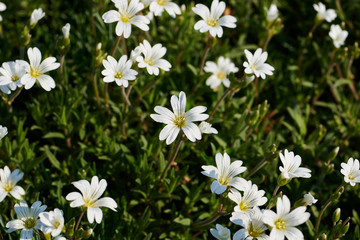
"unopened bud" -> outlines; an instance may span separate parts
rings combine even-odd
[[[66,225],[66,230],[65,232],[67,236],[71,238],[72,237],[74,233],[75,223],[75,218],[73,217]]]
[[[81,236],[83,237],[81,238],[87,239],[92,236],[93,231],[94,230],[90,228],[90,229],[85,230]]]
[[[338,200],[344,191],[344,187],[342,186],[338,189],[340,190],[338,190],[331,195],[331,200],[333,201]]]
[[[340,148],[338,147],[340,146],[337,147],[330,152],[328,158],[329,161],[331,161],[335,159],[338,154]]]
[[[338,208],[333,212],[332,219],[332,220],[335,224],[336,223],[340,220],[341,214],[341,210],[342,209]]]
[[[319,239],[320,240],[327,240],[327,235],[324,233],[322,233]]]
[[[290,179],[285,178],[282,173],[281,175],[280,173],[280,175],[277,180],[277,184],[280,186],[283,186],[287,184],[291,181],[291,177]]]
[[[340,233],[340,237],[344,235],[348,232],[350,225],[349,221],[345,226],[341,228]]]

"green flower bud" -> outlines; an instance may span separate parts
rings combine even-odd
[[[71,238],[74,234],[75,223],[75,219],[74,217],[66,224],[65,228],[66,226],[65,234],[69,237]]]
[[[327,235],[324,233],[322,233],[319,239],[320,240],[327,240]]]
[[[342,186],[341,186],[338,191],[334,192],[331,196],[330,198],[333,202],[334,201],[338,200],[344,191],[344,187]]]
[[[280,186],[283,186],[287,184],[292,180],[290,179],[284,178],[282,173],[281,175],[280,173],[280,175],[277,180],[277,184]]]
[[[338,154],[340,148],[338,147],[340,146],[337,147],[330,152],[328,158],[329,161],[331,161],[335,159]]]
[[[349,221],[345,226],[341,228],[340,233],[340,237],[344,236],[348,231],[350,226],[350,225]]]
[[[89,228],[90,229],[85,230],[82,235],[82,238],[87,239],[91,237],[93,232],[93,229]]]
[[[336,223],[340,220],[341,213],[341,210],[342,209],[338,208],[333,212],[332,219],[332,220],[335,224]]]

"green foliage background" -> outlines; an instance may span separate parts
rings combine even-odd
[[[170,107],[170,96],[181,91],[187,92],[187,109],[199,105],[207,106],[209,114],[225,90],[221,87],[215,92],[204,84],[209,74],[197,76],[205,46],[206,35],[194,30],[193,25],[200,19],[191,10],[191,1],[177,1],[179,5],[186,3],[186,11],[174,20],[165,13],[150,23],[151,44],[160,43],[168,49],[165,57],[173,66],[170,72],[164,72],[157,76],[151,76],[142,70],[130,95],[131,107],[127,108],[121,95],[121,88],[114,84],[109,85],[109,108],[105,107],[103,96],[104,84],[100,73],[103,67],[95,69],[96,45],[101,42],[103,51],[110,53],[116,39],[115,24],[105,24],[101,18],[102,14],[114,8],[114,4],[107,0],[46,1],[41,0],[5,2],[8,9],[3,13],[2,32],[0,38],[0,63],[20,59],[27,60],[26,48],[37,46],[44,56],[54,56],[60,60],[56,47],[62,28],[68,21],[71,25],[71,47],[65,58],[64,75],[58,70],[51,73],[58,85],[49,93],[38,87],[22,92],[12,105],[0,104],[0,124],[8,127],[9,133],[0,143],[0,167],[18,168],[26,174],[20,184],[26,191],[27,202],[42,201],[51,210],[56,207],[63,209],[66,221],[80,215],[80,209],[71,209],[64,196],[75,189],[70,183],[80,179],[90,180],[94,174],[108,181],[106,195],[113,197],[118,204],[118,213],[104,208],[104,218],[100,226],[90,225],[95,230],[92,239],[208,239],[211,225],[196,230],[190,225],[215,214],[219,200],[210,190],[211,180],[201,174],[201,165],[215,165],[215,153],[226,151],[233,160],[241,158],[249,171],[270,154],[269,149],[274,143],[278,150],[290,149],[302,157],[303,165],[312,170],[312,179],[295,180],[281,189],[293,203],[311,190],[320,201],[309,209],[312,223],[317,219],[321,206],[343,181],[340,164],[350,157],[359,158],[360,140],[359,102],[349,88],[351,82],[359,94],[358,60],[353,57],[353,66],[349,65],[355,42],[360,38],[360,0],[341,1],[323,1],[328,7],[336,9],[338,16],[335,23],[343,22],[350,35],[346,41],[347,50],[337,50],[332,61],[330,56],[335,47],[328,35],[330,24],[323,21],[303,49],[303,60],[300,69],[298,63],[301,46],[314,23],[316,13],[310,0],[276,1],[284,29],[272,38],[267,49],[269,56],[267,62],[275,68],[274,75],[258,81],[258,86],[252,83],[224,100],[211,122],[220,134],[203,136],[203,140],[193,143],[187,141],[182,145],[176,163],[163,183],[159,184],[158,177],[165,167],[172,146],[159,141],[158,136],[163,126],[149,118],[156,105]],[[252,51],[263,45],[267,36],[264,7],[270,5],[270,1],[231,0],[226,2],[231,12],[238,20],[236,29],[224,29],[224,34],[210,50],[207,60],[216,61],[219,56],[230,57],[240,70],[231,80],[242,76],[245,49]],[[352,216],[350,231],[343,239],[359,239],[359,186],[347,187],[336,205],[342,209],[342,220]],[[276,185],[279,162],[277,157],[249,179],[266,191],[269,199]],[[47,14],[31,32],[32,36],[29,46],[23,48],[20,37],[33,9],[41,7]],[[5,239],[17,239],[16,234],[5,234],[5,223],[15,217],[9,215],[10,207],[5,201],[1,203],[0,234]],[[131,37],[126,40],[127,52],[133,49],[147,36],[134,26]],[[331,215],[336,206],[332,205],[326,213],[319,231],[329,233],[332,227]],[[96,75],[101,98],[101,108],[97,107],[93,86],[94,73]],[[305,224],[300,228],[308,240],[313,234],[312,224]],[[329,163],[329,155],[339,145],[339,155]],[[125,53],[121,43],[116,53],[116,59]],[[225,225],[229,223],[227,215],[216,221]],[[193,96],[189,94],[198,82],[200,86]],[[259,117],[250,123],[256,114],[260,103]],[[210,6],[211,1],[197,1],[205,4]],[[231,224],[232,232],[240,228]],[[264,111],[265,99],[268,104]],[[331,172],[331,163],[335,170]]]

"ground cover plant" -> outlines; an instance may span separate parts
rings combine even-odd
[[[2,99],[0,109],[0,239],[301,239],[360,239],[359,194],[360,174],[359,157],[360,135],[359,74],[360,0],[301,1],[218,0],[190,1],[152,0],[80,0],[74,1],[16,0],[0,2],[0,91]]]

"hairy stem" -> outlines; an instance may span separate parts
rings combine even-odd
[[[183,141],[183,137],[181,133],[179,140],[178,138],[178,140],[177,144],[175,148],[175,150],[166,167],[162,173],[160,177],[160,180],[162,180],[165,176],[168,171],[175,160],[178,153],[181,145]]]

